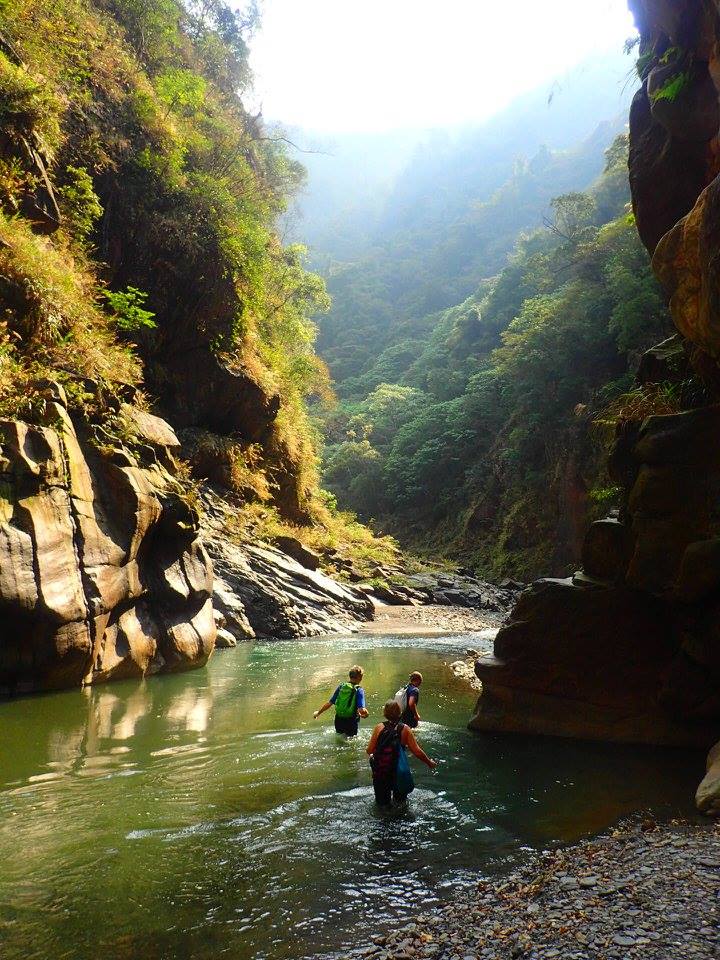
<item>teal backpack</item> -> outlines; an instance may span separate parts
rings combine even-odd
[[[340,687],[335,703],[335,707],[336,715],[341,718],[350,718],[355,717],[356,713],[357,687],[349,682],[344,682]]]

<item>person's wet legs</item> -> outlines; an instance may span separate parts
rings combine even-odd
[[[386,780],[379,780],[373,779],[373,786],[377,805],[383,807],[391,807],[392,790],[393,786],[392,781]]]
[[[359,727],[359,719],[356,717],[338,717],[336,714],[335,719],[335,729],[337,733],[350,737],[357,736]]]

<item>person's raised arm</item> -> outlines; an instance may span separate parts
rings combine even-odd
[[[416,757],[424,763],[431,769],[433,769],[438,766],[437,762],[427,756],[417,742],[410,728],[405,726],[404,730],[406,733],[404,737],[405,744]]]
[[[320,708],[313,713],[313,718],[317,719],[320,715],[333,706],[333,701],[328,701],[323,704]]]
[[[373,732],[366,748],[366,753],[371,756],[374,753],[379,735],[382,730],[384,725],[379,722],[373,730]]]

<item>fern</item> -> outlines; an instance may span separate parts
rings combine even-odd
[[[682,93],[690,84],[690,71],[686,70],[674,75],[669,79],[657,90],[650,95],[650,99],[654,103],[664,100],[671,102],[675,102]]]

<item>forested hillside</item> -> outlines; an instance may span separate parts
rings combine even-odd
[[[554,198],[549,227],[520,240],[510,261],[497,278],[483,282],[465,302],[406,326],[410,336],[381,354],[347,392],[354,394],[328,416],[329,432],[325,476],[328,487],[360,513],[404,534],[405,540],[461,557],[488,575],[525,577],[563,568],[577,558],[582,534],[592,513],[612,505],[614,490],[604,475],[602,429],[595,421],[613,419],[613,406],[643,402],[632,390],[639,355],[669,331],[669,320],[627,207],[627,137],[619,136],[606,153],[605,172],[588,192],[571,192]],[[663,398],[672,409],[673,397]]]
[[[430,314],[461,302],[473,292],[481,279],[493,276],[501,269],[520,231],[539,227],[553,195],[584,188],[602,171],[602,152],[624,125],[627,95],[632,88],[627,57],[587,63],[555,84],[542,87],[514,103],[478,128],[461,131],[437,131],[421,138],[399,173],[388,157],[407,154],[408,144],[397,137],[353,139],[365,160],[362,171],[354,168],[341,139],[334,184],[331,178],[333,155],[304,155],[311,179],[300,209],[305,215],[296,227],[308,242],[314,265],[325,275],[334,304],[320,324],[319,348],[341,396],[360,396],[367,392],[366,375],[380,352],[394,346],[404,356]],[[329,186],[336,205],[330,207],[324,190]]]
[[[246,41],[254,27],[255,12],[234,13],[221,2],[180,4],[174,0],[20,0],[2,5],[3,50],[0,55],[3,131],[12,148],[2,165],[3,253],[15,287],[33,298],[34,328],[21,341],[12,335],[21,313],[7,318],[6,370],[46,364],[83,403],[82,379],[106,376],[136,384],[142,375],[149,392],[179,424],[237,438],[226,456],[240,462],[252,443],[288,517],[303,518],[315,479],[313,441],[303,416],[302,397],[315,388],[323,369],[312,353],[313,327],[306,317],[326,304],[322,280],[304,271],[299,249],[280,245],[273,223],[302,179],[302,170],[242,107],[241,94],[250,82]],[[5,408],[29,399],[26,387],[15,374],[4,381]],[[92,359],[103,337],[112,342],[115,355]],[[45,210],[41,231],[36,229],[39,203]],[[92,390],[92,402],[101,403],[102,389]]]

